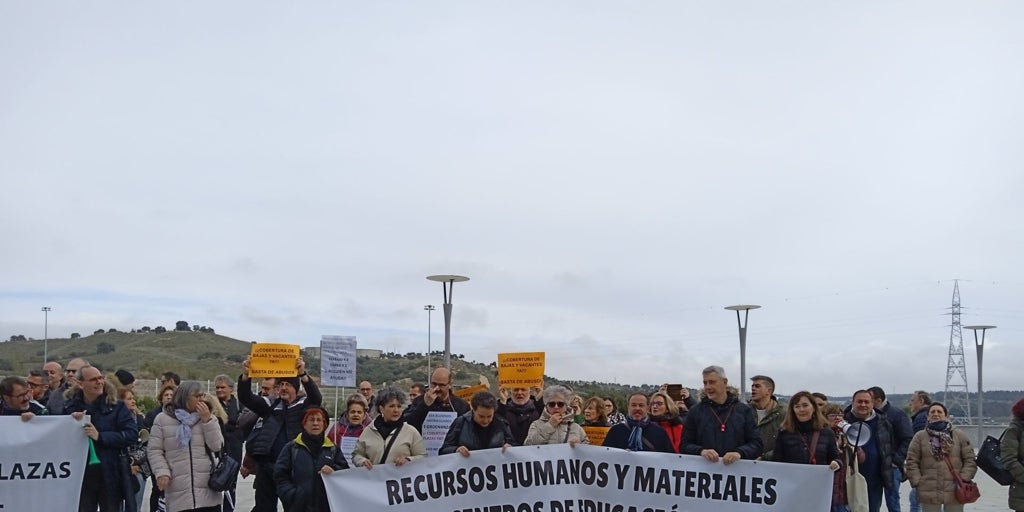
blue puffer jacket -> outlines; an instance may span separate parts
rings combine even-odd
[[[138,427],[135,417],[124,404],[116,399],[116,391],[112,383],[107,382],[103,394],[92,403],[86,403],[81,389],[75,389],[64,405],[63,414],[69,415],[75,412],[83,412],[91,417],[89,421],[97,428],[99,439],[94,443],[96,452],[101,464],[107,495],[119,501],[127,497],[122,488],[118,457],[120,452],[138,441]]]

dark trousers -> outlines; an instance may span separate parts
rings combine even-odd
[[[102,464],[93,464],[87,466],[83,476],[82,488],[80,493],[79,504],[79,512],[119,512],[120,508],[119,501],[108,495],[104,479]]]
[[[224,497],[222,509],[222,512],[234,512],[235,508],[236,498],[236,491],[235,486],[223,493]],[[237,480],[236,485],[237,487]]]
[[[254,479],[255,499],[255,505],[251,512],[276,512],[278,509],[278,498],[276,484],[273,478],[273,473],[274,461],[262,461],[258,464]]]
[[[155,474],[151,478],[152,489],[149,500],[150,508],[150,512],[166,512],[165,506],[162,502],[163,495],[163,491],[160,491],[157,487]]]

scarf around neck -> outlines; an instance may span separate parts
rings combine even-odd
[[[198,412],[194,412],[190,413],[182,409],[175,409],[174,414],[176,418],[180,423],[176,432],[176,439],[180,448],[188,447],[190,443],[192,434],[192,427],[199,422],[200,417]]]
[[[302,442],[314,457],[318,456],[325,443],[325,433],[322,432],[318,435],[314,435],[304,431],[300,435]]]
[[[929,422],[925,428],[929,436],[929,444],[933,455],[935,459],[940,460],[951,453],[953,444],[952,433],[952,425],[946,421]]]
[[[626,417],[626,425],[632,428],[628,438],[627,444],[627,448],[632,451],[643,451],[643,429],[650,424],[650,420],[649,416],[644,416],[642,419],[636,420],[630,417]]]
[[[373,425],[380,433],[382,437],[386,439],[391,433],[396,431],[401,428],[404,423],[401,418],[395,421],[385,421],[382,415],[378,415],[373,421]]]

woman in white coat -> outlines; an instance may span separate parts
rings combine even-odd
[[[164,491],[168,512],[218,512],[223,499],[221,492],[214,491],[207,486],[213,464],[207,452],[207,447],[212,453],[221,450],[224,444],[220,421],[226,422],[226,415],[216,398],[205,394],[200,383],[196,381],[185,381],[177,388],[171,401],[155,419],[150,434],[147,452],[152,471],[159,489]]]

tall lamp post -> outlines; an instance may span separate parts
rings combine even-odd
[[[429,380],[431,377],[431,314],[435,307],[434,305],[425,305],[424,308],[428,313],[428,344],[427,379]]]
[[[451,352],[450,339],[452,308],[451,300],[453,287],[455,282],[464,282],[469,280],[468,277],[457,275],[432,275],[427,277],[428,280],[442,283],[444,300],[443,307],[445,326],[445,367],[451,370]]]
[[[974,331],[975,342],[978,368],[977,367],[978,383],[978,403],[977,407],[978,427],[978,447],[984,442],[983,423],[983,361],[983,352],[986,330],[996,328],[996,326],[988,325],[974,325],[972,326],[965,326],[965,328]],[[981,338],[979,342],[978,333],[979,329],[981,332]]]
[[[50,307],[42,307],[41,310],[44,314],[44,359],[43,364],[45,365],[48,361],[48,313],[53,309]]]
[[[740,398],[744,403],[747,399],[746,394],[747,385],[745,376],[746,374],[745,367],[746,336],[749,311],[753,309],[759,309],[761,305],[735,305],[725,307],[724,309],[736,312],[738,326],[739,328],[740,353],[741,371],[740,383],[737,387],[740,392]],[[740,314],[741,310],[743,313],[742,320]]]

